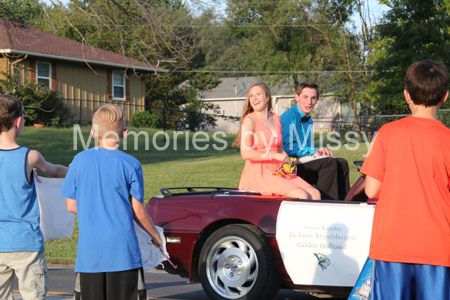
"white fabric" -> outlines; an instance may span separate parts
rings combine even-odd
[[[160,249],[154,246],[151,241],[152,239],[150,235],[145,231],[135,222],[134,223],[135,229],[139,244],[143,266],[144,271],[146,272],[162,264],[162,262],[166,260]],[[163,242],[162,248],[165,254],[169,257],[169,256],[166,250],[166,243],[162,227],[155,226],[159,233]]]
[[[38,197],[40,213],[40,225],[45,241],[51,241],[60,238],[71,238],[74,227],[74,214],[67,211],[66,198],[59,194],[64,178],[46,178],[40,177],[41,183],[36,182],[36,188]],[[155,247],[151,241],[151,236],[134,222],[135,229],[139,244],[144,271],[148,271],[161,264],[166,260],[160,249]],[[160,234],[161,238],[164,242],[162,249],[169,258],[169,256],[166,250],[166,243],[162,227],[155,226]]]
[[[40,214],[40,227],[46,241],[51,241],[60,238],[71,238],[74,227],[74,214],[67,211],[66,198],[60,195],[59,194],[64,178],[46,178],[40,177],[42,183],[36,182],[36,188],[38,197]]]

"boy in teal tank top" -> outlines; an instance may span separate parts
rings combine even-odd
[[[44,239],[39,226],[40,221],[38,204],[33,172],[34,168],[51,177],[64,178],[69,168],[59,165],[55,165],[47,162],[38,151],[19,146],[16,141],[24,126],[23,115],[24,111],[22,103],[18,98],[8,95],[0,95],[0,227],[0,299],[13,300],[12,291],[14,273],[18,279],[20,292],[24,300],[31,299],[45,299],[47,288],[47,269],[44,252]]]

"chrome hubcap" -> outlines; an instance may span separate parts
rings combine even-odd
[[[236,236],[230,236],[219,240],[209,251],[206,263],[206,271],[209,283],[216,293],[225,298],[230,299],[234,299],[239,298],[247,294],[253,287],[256,282],[258,271],[258,261],[254,250],[248,242]]]

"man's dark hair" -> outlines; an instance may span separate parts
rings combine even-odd
[[[304,82],[297,86],[296,90],[296,94],[300,95],[302,92],[304,88],[308,88],[315,89],[317,93],[317,99],[319,99],[319,89],[317,84],[310,82]]]
[[[423,105],[426,107],[434,106],[438,105],[445,95],[448,89],[448,69],[441,63],[430,60],[422,60],[424,61],[419,61],[411,65],[407,71],[405,82],[405,87],[415,105]]]
[[[24,111],[22,102],[16,97],[9,95],[0,95],[0,133],[10,130],[13,125],[15,120],[19,117],[23,115]]]

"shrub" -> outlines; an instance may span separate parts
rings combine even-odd
[[[56,120],[60,123],[64,120],[71,119],[73,116],[70,109],[62,102],[63,98],[56,91],[48,89],[41,84],[26,83],[22,85],[18,83],[15,77],[6,73],[2,72],[6,79],[0,81],[0,94],[8,94],[19,98],[23,103],[25,111],[24,117],[26,126],[35,123],[48,125],[52,123],[52,126],[57,127]]]
[[[183,130],[187,128],[191,131],[204,131],[208,129],[213,128],[217,126],[217,117],[210,113],[202,113],[202,111],[212,111],[220,107],[211,103],[201,101],[197,99],[197,90],[190,88],[186,90],[187,98],[187,103],[185,107],[185,112],[183,116],[178,121],[178,129]]]
[[[139,111],[131,115],[131,122],[133,126],[138,127],[147,127],[156,128],[156,126],[158,122],[157,117],[152,114],[148,111],[144,110],[145,111]]]

